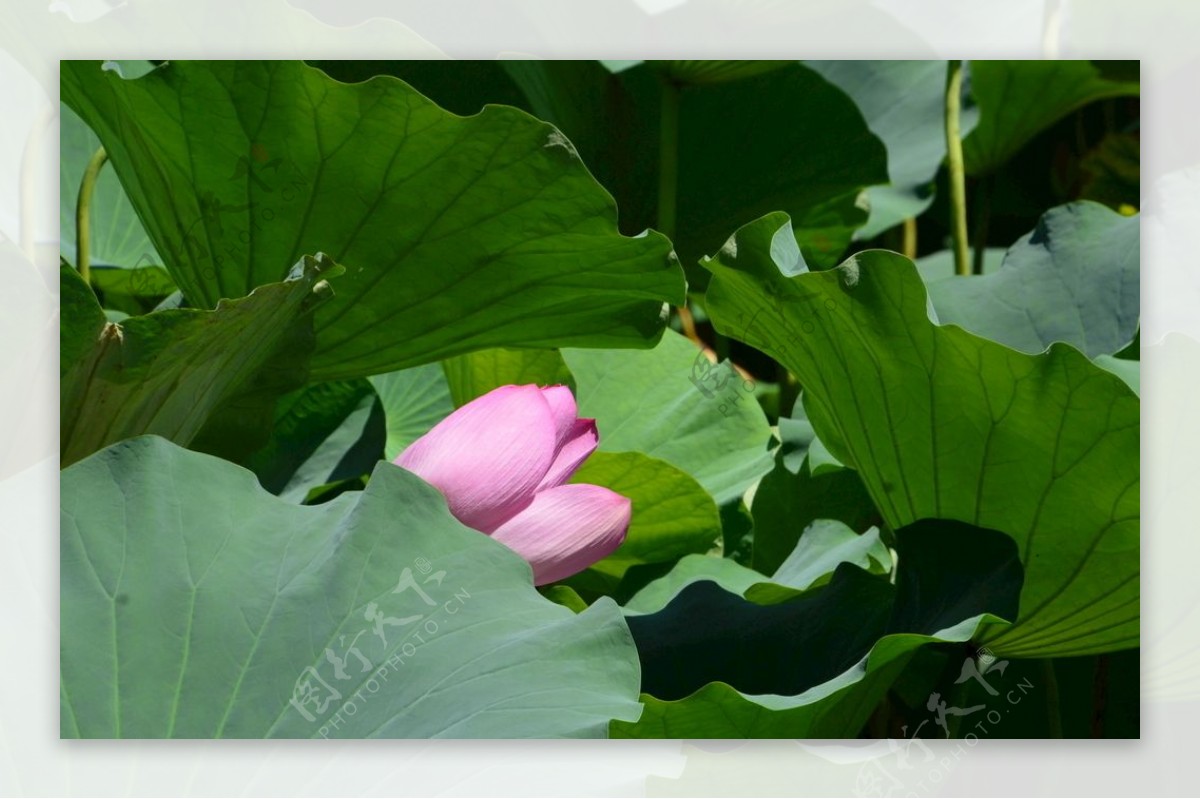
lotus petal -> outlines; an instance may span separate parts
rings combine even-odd
[[[437,488],[446,496],[450,511],[467,526],[489,533],[533,501],[534,494],[555,459],[558,435],[554,416],[540,389],[530,385],[501,387],[461,407],[412,444],[395,460],[396,464],[413,472]]]
[[[572,484],[541,490],[530,505],[496,529],[491,536],[526,558],[533,567],[535,584],[541,585],[559,580],[583,570],[612,553],[624,540],[631,519],[631,503],[629,499],[603,487],[587,484]]]

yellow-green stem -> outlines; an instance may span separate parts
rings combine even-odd
[[[910,259],[915,260],[917,253],[918,246],[917,231],[917,225],[915,217],[909,217],[904,220],[903,225],[902,246],[903,254]]]
[[[957,275],[970,275],[971,271],[967,226],[965,179],[965,169],[960,129],[962,74],[962,61],[952,59],[948,66],[945,97],[945,126],[950,196],[951,222],[955,267]]]
[[[76,254],[77,268],[85,283],[90,283],[90,205],[96,182],[101,169],[107,161],[107,155],[104,148],[100,147],[89,160],[81,181],[76,208]]]

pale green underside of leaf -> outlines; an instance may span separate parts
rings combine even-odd
[[[64,471],[62,481],[61,600],[61,720],[63,737],[415,737],[551,737],[603,735],[610,719],[636,720],[640,668],[628,629],[612,601],[603,599],[579,615],[540,597],[533,587],[530,566],[508,549],[451,518],[439,492],[395,465],[379,463],[366,490],[314,507],[290,505],[264,492],[250,472],[218,459],[184,450],[156,437],[140,437],[115,445]],[[328,704],[301,702],[311,720],[289,701],[305,679]],[[372,618],[385,618],[378,635]],[[345,660],[340,676],[333,659]]]
[[[809,419],[834,456],[859,472],[883,517],[895,528],[926,517],[955,519],[1005,532],[1016,540],[1026,572],[1018,622],[992,642],[998,654],[1029,656],[1080,655],[1137,646],[1139,623],[1139,401],[1126,385],[1069,346],[1053,345],[1044,355],[1025,355],[952,326],[937,326],[928,320],[926,291],[912,263],[897,254],[870,250],[855,256],[833,271],[786,277],[772,255],[772,244],[787,226],[787,216],[774,213],[743,228],[707,266],[715,274],[706,299],[709,313],[720,332],[754,344],[788,367],[804,387]]]
[[[94,186],[90,210],[90,251],[92,263],[129,268],[157,265],[163,263],[146,234],[112,167],[103,167]],[[72,263],[76,263],[76,209],[82,177],[89,161],[100,146],[100,141],[74,111],[60,102],[60,251]]]
[[[921,276],[927,285],[936,281],[952,279],[958,277],[955,272],[954,253],[950,249],[937,251],[918,258],[914,262]],[[1000,269],[1007,251],[1005,247],[989,247],[984,249],[982,269],[982,275],[988,275]]]
[[[771,583],[801,591],[821,585],[841,563],[851,563],[877,573],[886,573],[891,569],[892,559],[887,547],[880,541],[878,528],[872,528],[862,533],[857,533],[841,522],[829,520],[817,520],[804,531],[796,548],[771,577]],[[752,600],[762,602],[764,597],[752,591],[746,595]]]
[[[940,323],[955,324],[981,336],[1031,354],[1041,352],[1056,341],[1070,344],[1092,358],[1115,353],[1131,343],[1138,328],[1140,313],[1140,217],[1120,215],[1101,204],[1084,201],[1053,208],[1041,217],[1036,228],[1009,248],[999,269],[988,274],[929,281],[927,286]]]
[[[387,435],[385,458],[393,461],[401,452],[454,410],[449,387],[439,364],[427,364],[381,375],[375,375],[369,379],[379,397],[386,419]]]
[[[323,440],[312,454],[295,472],[279,496],[290,501],[303,502],[313,488],[355,476],[365,476],[378,458],[378,452],[372,453],[358,465],[365,467],[356,475],[343,473],[343,465],[359,443],[366,436],[376,398],[367,393],[331,434]]]

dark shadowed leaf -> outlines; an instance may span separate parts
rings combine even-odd
[[[628,617],[643,664],[644,717],[638,724],[614,724],[613,735],[635,737],[852,737],[858,734],[869,713],[912,655],[925,645],[967,641],[990,627],[1000,628],[1016,612],[1022,576],[1014,542],[1002,533],[955,522],[925,519],[896,532],[900,563],[895,584],[843,562],[826,586],[768,606],[743,599],[711,582],[689,583],[662,611]],[[966,552],[959,544],[967,536],[976,544]],[[967,647],[959,647],[960,657],[970,658]]]
[[[353,381],[337,381],[311,384],[280,399],[268,444],[242,463],[257,474],[261,483],[268,491],[290,501],[305,502],[313,488],[369,474],[383,454],[385,433],[382,411],[376,408],[377,398],[369,383],[362,379]]]
[[[534,113],[558,125],[576,144],[599,180],[617,196],[624,217],[640,228],[657,223],[658,198],[645,188],[659,185],[663,81],[682,82],[679,103],[677,214],[674,242],[684,264],[689,264],[721,244],[730,226],[777,207],[789,210],[806,257],[815,264],[832,265],[868,216],[860,194],[866,186],[888,182],[886,152],[848,96],[799,62],[660,62],[623,65],[617,75],[589,62],[526,61],[505,66],[533,103]]]
[[[1138,82],[1109,80],[1103,77],[1095,64],[1087,61],[1052,60],[987,61],[970,61],[971,92],[980,110],[979,123],[963,143],[967,171],[974,175],[990,173],[1000,167],[1020,148],[1037,134],[1071,112],[1093,101],[1114,97],[1137,95],[1140,91]]]

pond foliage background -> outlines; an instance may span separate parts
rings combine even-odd
[[[64,737],[431,737],[944,738],[1137,737],[1139,728],[1140,532],[1140,84],[1136,62],[1045,61],[779,62],[63,62],[61,277],[61,732]],[[439,490],[391,462],[454,411],[504,385],[568,386],[599,444],[571,479],[630,499],[632,514],[621,547],[579,572],[536,588],[523,558],[454,517]]]

